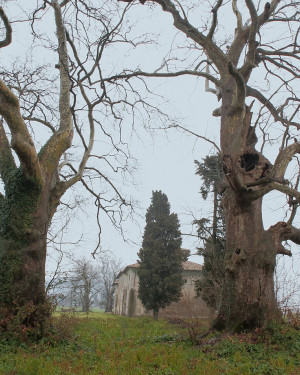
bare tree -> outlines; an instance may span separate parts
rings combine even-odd
[[[100,264],[98,268],[99,278],[99,296],[100,304],[105,308],[105,312],[112,312],[113,304],[113,297],[114,289],[113,284],[117,277],[117,276],[121,271],[123,267],[122,266],[121,260],[115,257],[105,254],[100,256],[98,261]]]
[[[47,234],[51,221],[59,206],[64,203],[71,210],[73,206],[62,201],[62,196],[78,182],[87,190],[94,200],[97,212],[97,221],[101,232],[100,212],[107,214],[113,225],[121,229],[122,222],[132,214],[133,201],[125,199],[116,181],[124,176],[129,178],[134,166],[129,152],[128,138],[123,130],[123,120],[134,112],[133,107],[142,113],[148,105],[134,89],[127,91],[121,81],[113,82],[107,78],[124,69],[107,61],[107,51],[112,49],[119,43],[123,45],[136,45],[144,39],[137,38],[133,44],[122,27],[127,8],[123,10],[117,5],[105,2],[96,8],[90,2],[74,1],[42,0],[33,4],[22,4],[23,16],[16,16],[14,4],[5,3],[6,9],[0,8],[0,47],[4,48],[15,41],[9,18],[11,17],[15,25],[22,24],[24,28],[21,32],[32,38],[29,53],[20,50],[17,63],[10,62],[1,68],[0,97],[0,172],[4,190],[0,197],[0,321],[7,321],[18,313],[19,309],[30,305],[29,315],[24,324],[38,326],[49,314],[45,291],[45,264],[47,249]],[[50,62],[55,60],[56,64],[39,64],[39,57],[44,54]],[[130,88],[128,79],[125,84]],[[51,38],[56,33],[56,39]]]
[[[300,271],[296,267],[292,267],[279,259],[276,268],[274,280],[275,282],[275,293],[278,304],[285,318],[288,317],[289,312],[292,312],[293,315],[299,314],[300,309],[299,305],[300,295],[300,288],[299,281]]]
[[[297,156],[300,152],[300,143],[295,136],[300,128],[299,117],[299,97],[295,82],[299,77],[299,2],[292,0],[274,0],[267,2],[250,0],[238,1],[234,0],[226,1],[221,0],[201,2],[195,1],[150,0],[141,2],[155,11],[157,7],[170,16],[165,22],[172,20],[181,37],[177,45],[173,42],[173,49],[160,68],[153,73],[137,71],[127,72],[127,78],[142,74],[146,77],[175,77],[186,74],[205,78],[207,91],[215,93],[221,105],[213,112],[213,116],[220,116],[220,142],[226,179],[223,188],[223,204],[226,221],[226,281],[220,311],[214,325],[218,329],[249,329],[265,324],[268,320],[280,317],[274,291],[274,272],[277,254],[293,255],[282,243],[288,240],[300,245],[300,230],[292,225],[300,200]],[[262,201],[264,196],[275,189],[288,199],[291,216],[285,220],[281,220],[267,230],[264,229],[262,217]],[[287,178],[286,171],[296,167],[295,179]],[[272,151],[268,152],[268,142],[272,144]],[[111,79],[122,79],[123,75]]]
[[[89,312],[91,307],[94,303],[96,299],[97,295],[99,291],[99,275],[98,268],[95,266],[88,260],[84,258],[74,260],[74,267],[69,273],[67,280],[67,284],[69,285],[69,293],[71,296],[71,300],[70,307],[72,308],[74,302],[77,306],[81,306],[83,312]]]
[[[69,267],[56,273],[56,281],[53,285],[51,292],[53,296],[58,296],[60,300],[59,304],[70,308],[70,311],[77,307],[81,307],[83,312],[89,312],[92,306],[99,306],[105,309],[105,312],[111,312],[113,300],[113,284],[122,267],[120,259],[108,253],[101,253],[94,259],[79,258],[69,257]],[[70,261],[73,263],[70,268]]]

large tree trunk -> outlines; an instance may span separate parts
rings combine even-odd
[[[46,300],[45,287],[45,273],[47,233],[50,220],[49,213],[49,188],[42,188],[38,182],[31,178],[26,178],[20,170],[15,170],[6,186],[6,196],[1,200],[0,211],[1,226],[0,231],[0,255],[1,259],[0,268],[0,324],[4,329],[10,320],[17,317],[22,325],[34,327],[40,325],[50,313],[50,308]]]
[[[251,125],[251,107],[244,106],[244,101],[240,101],[244,94],[244,83],[229,77],[223,88],[221,126],[221,144],[223,155],[223,165],[226,181],[222,202],[225,214],[226,230],[225,279],[220,311],[214,325],[218,329],[227,329],[236,331],[246,329],[250,329],[261,326],[271,319],[278,317],[279,313],[277,307],[275,298],[273,276],[276,263],[277,251],[272,233],[264,230],[262,219],[262,195],[259,194],[264,187],[264,181],[272,178],[271,170],[273,165],[260,153],[255,148],[257,141],[255,130]],[[236,70],[232,75],[239,75]]]
[[[261,326],[270,320],[279,317],[279,311],[277,307],[274,290],[274,283],[273,278],[276,261],[276,249],[274,241],[270,233],[264,230],[262,221],[261,208],[261,198],[251,203],[244,203],[238,200],[235,194],[230,190],[225,195],[223,204],[224,204],[226,223],[226,252],[225,259],[226,275],[220,311],[214,325],[218,329],[227,329],[237,331],[245,329],[250,329]]]

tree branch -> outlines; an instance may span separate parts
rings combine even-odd
[[[250,10],[250,14],[252,11],[252,23],[248,26],[241,27],[237,27],[235,38],[230,47],[228,51],[227,55],[229,59],[235,66],[237,65],[242,52],[246,44],[247,44],[250,33],[256,28],[257,32],[261,26],[268,21],[270,16],[276,9],[280,1],[281,0],[272,0],[271,4],[267,2],[263,12],[259,15],[255,16],[254,12],[255,8],[252,7],[253,1],[247,0],[247,5]],[[233,5],[233,10],[237,16],[238,26],[242,21],[241,16],[237,9],[236,4],[236,0],[234,0]],[[254,19],[255,25],[252,24]]]
[[[269,20],[270,17],[272,13],[274,13],[281,0],[272,0],[271,3],[267,2],[265,4],[264,10],[260,16],[259,15],[258,21],[259,27],[260,27]]]
[[[47,121],[40,119],[36,117],[32,117],[28,116],[29,117],[23,117],[24,120],[27,121],[37,122],[42,124],[49,128],[52,132],[53,133],[57,132],[56,131],[54,127]]]
[[[9,45],[11,43],[12,39],[12,29],[8,19],[2,7],[0,7],[0,17],[2,20],[3,21],[6,33],[5,38],[4,40],[0,41],[0,48],[2,48]]]
[[[235,13],[237,20],[237,33],[239,33],[242,28],[242,21],[243,23],[241,13],[239,11],[237,7],[237,0],[232,0],[232,8],[234,13]]]
[[[65,182],[65,184],[68,188],[73,185],[77,182],[81,180],[89,158],[92,150],[93,149],[95,132],[94,122],[92,110],[92,106],[91,108],[90,106],[88,116],[90,132],[89,141],[88,145],[85,149],[84,153],[77,172],[74,168],[73,170],[76,174],[69,180]],[[81,86],[80,84],[81,90],[83,90],[82,84]]]
[[[7,137],[5,131],[3,124],[3,120],[0,120],[0,171],[1,177],[5,185],[11,171],[16,169],[17,168],[13,157]]]
[[[291,251],[285,248],[282,244],[283,240],[284,241],[290,240],[296,243],[300,244],[300,238],[297,233],[298,230],[300,233],[300,231],[284,222],[279,222],[274,225],[270,227],[270,228],[266,231],[272,235],[275,245],[275,249],[277,254],[292,256],[292,255]]]
[[[268,56],[287,56],[292,57],[298,60],[300,60],[300,57],[296,55],[300,53],[300,49],[295,49],[295,50],[291,52],[279,50],[276,50],[272,51],[261,48],[257,48],[257,52],[263,55]]]
[[[173,23],[176,28],[181,31],[189,38],[201,46],[202,46],[208,56],[213,62],[216,66],[218,70],[221,75],[227,75],[226,65],[228,61],[226,57],[219,47],[213,42],[211,38],[204,36],[198,29],[191,25],[187,19],[181,17],[180,13],[176,8],[174,4],[171,0],[152,0],[161,5],[163,11],[167,12],[171,14],[173,18]]]
[[[256,35],[258,31],[258,16],[254,5],[252,0],[245,0],[247,6],[251,17],[251,25],[249,26],[248,43],[248,51],[247,53],[245,62],[240,71],[246,82],[247,82],[250,76],[252,69],[256,66],[255,63],[256,50],[257,46],[256,39]]]
[[[144,77],[163,78],[167,78],[178,77],[184,75],[191,75],[199,77],[202,77],[212,82],[217,86],[220,86],[220,81],[216,78],[210,74],[208,73],[195,70],[182,70],[184,71],[180,71],[171,73],[165,72],[167,73],[154,73],[156,72],[151,73],[139,71],[132,72],[130,73],[125,73],[108,77],[109,78],[103,78],[104,83],[105,82],[110,82],[118,80],[128,79],[134,77]]]
[[[234,103],[233,102],[232,105],[234,111],[238,109],[242,111],[244,108],[245,104],[246,88],[244,79],[242,75],[235,67],[232,63],[231,60],[228,64],[228,70],[230,74],[234,79],[236,83],[237,89],[236,98],[235,96]]]
[[[21,115],[18,99],[1,79],[0,82],[0,113],[4,118],[11,132],[11,144],[19,159],[23,173],[27,177],[33,177],[42,182],[42,174],[37,154],[31,137],[24,121]]]
[[[48,173],[53,173],[54,169],[56,168],[60,158],[67,149],[71,146],[73,135],[72,117],[70,107],[70,88],[69,65],[68,54],[66,44],[66,34],[60,6],[57,0],[52,0],[52,6],[54,10],[58,43],[59,66],[60,76],[60,88],[59,105],[60,123],[58,131],[54,133],[44,147],[40,155],[40,159],[43,166]]]
[[[246,86],[246,96],[254,97],[268,109],[272,115],[275,121],[280,121],[282,124],[296,127],[299,131],[300,129],[300,124],[296,122],[288,121],[287,119],[283,118],[279,115],[277,110],[274,106],[270,101],[269,99],[268,99],[258,90],[248,86]]]
[[[70,1],[71,0],[63,0],[60,4],[60,6],[61,8],[68,4]]]
[[[172,126],[168,126],[168,128],[172,128],[179,129],[183,130],[183,131],[195,136],[198,138],[202,139],[211,144],[221,153],[221,151],[217,144],[209,139],[209,138],[202,136],[194,132],[190,131],[190,130],[179,125],[170,125]]]
[[[218,11],[221,6],[223,2],[223,0],[218,0],[218,1],[214,8],[212,8],[213,18],[211,27],[207,36],[210,39],[212,39],[214,33],[217,25],[218,13]]]
[[[299,142],[295,142],[280,151],[276,159],[273,167],[271,171],[271,175],[276,178],[283,179],[287,168],[294,155],[295,155],[300,153],[300,144]]]
[[[285,233],[282,237],[284,241],[290,240],[295,243],[295,244],[300,245],[300,229],[294,227],[294,226],[287,224],[287,228],[289,229],[289,232]]]
[[[276,190],[293,197],[300,203],[300,193],[296,190],[282,183],[280,183],[276,181],[272,181],[272,182],[264,186],[263,186],[258,190],[252,191],[254,190],[249,189],[247,192],[247,196],[246,197],[248,201],[254,201],[262,197],[268,193],[274,190]]]

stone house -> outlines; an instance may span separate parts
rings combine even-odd
[[[209,311],[204,301],[200,298],[196,298],[196,294],[194,288],[194,282],[201,278],[202,270],[202,265],[193,262],[187,261],[183,263],[183,272],[182,276],[184,281],[182,288],[182,296],[180,301],[174,303],[159,311],[159,316],[170,317],[182,317],[203,316],[207,316]],[[124,270],[120,272],[114,284],[114,294],[113,313],[120,315],[134,316],[149,315],[153,313],[145,309],[138,297],[138,289],[139,285],[137,271],[139,263],[126,266]]]

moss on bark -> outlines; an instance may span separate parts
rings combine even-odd
[[[24,267],[25,257],[31,240],[31,236],[34,230],[33,224],[34,220],[34,215],[37,209],[40,197],[41,187],[37,181],[24,177],[21,170],[18,169],[11,172],[7,180],[5,187],[5,197],[0,202],[0,304],[9,306],[19,300],[22,291],[20,287],[25,279],[26,270]]]

